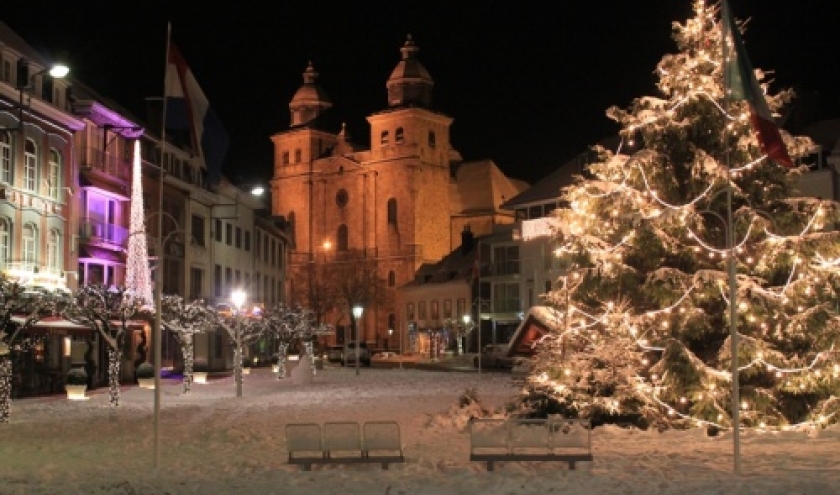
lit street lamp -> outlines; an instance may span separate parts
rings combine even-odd
[[[0,130],[11,131],[15,131],[23,128],[24,102],[24,95],[32,90],[33,82],[35,78],[48,73],[53,79],[60,79],[66,77],[69,72],[69,67],[60,63],[56,63],[49,67],[36,72],[30,75],[29,72],[29,61],[21,57],[17,63],[17,88],[19,92],[18,113],[18,121],[17,126],[9,128],[0,128]],[[31,105],[31,97],[30,99],[30,107]]]
[[[363,313],[363,307],[359,304],[353,305],[352,312],[355,320],[356,330],[355,355],[355,372],[358,377],[359,373],[359,364],[361,349],[361,341],[359,337],[360,333],[359,322],[361,317]]]
[[[236,323],[235,338],[234,363],[235,377],[237,389],[237,397],[242,397],[242,319],[241,310],[247,298],[247,294],[242,289],[237,289],[231,293],[231,301],[236,309]]]

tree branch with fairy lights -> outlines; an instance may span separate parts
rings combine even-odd
[[[91,327],[97,331],[107,346],[108,350],[109,402],[114,407],[119,406],[120,394],[120,370],[124,348],[132,322],[142,317],[148,319],[150,309],[145,300],[126,288],[109,287],[102,285],[90,285],[79,288],[73,297],[72,303],[63,311],[64,317],[74,323]]]
[[[44,337],[28,333],[33,326],[46,317],[56,313],[63,295],[58,293],[28,287],[23,285],[4,274],[0,274],[0,423],[9,423],[11,413],[10,409],[13,371],[13,356],[31,351],[35,343],[39,342]]]
[[[728,98],[724,75],[724,40],[720,9],[695,0],[694,17],[673,27],[678,53],[665,55],[657,66],[659,96],[637,97],[627,109],[611,108],[606,114],[621,125],[621,143],[615,152],[596,145],[585,175],[561,191],[561,201],[569,207],[556,209],[551,221],[556,232],[557,254],[571,267],[564,283],[545,295],[545,301],[567,317],[569,323],[542,338],[522,403],[532,414],[556,413],[591,418],[595,424],[611,422],[658,428],[704,426],[712,430],[732,428],[733,406],[737,407],[741,427],[784,428],[830,424],[838,420],[840,381],[838,294],[840,287],[840,244],[836,227],[840,218],[840,205],[833,201],[798,196],[795,184],[807,166],[789,167],[769,157],[751,119],[749,102]],[[780,134],[792,158],[801,160],[814,150],[810,139]],[[792,99],[791,91],[770,94],[762,71],[754,71],[769,108],[776,111]],[[731,329],[735,329],[739,396],[733,392]]]

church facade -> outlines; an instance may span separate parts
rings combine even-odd
[[[356,338],[350,306],[360,304],[365,308],[358,326],[359,338],[375,348],[390,348],[405,328],[397,288],[413,280],[419,266],[440,260],[460,244],[460,233],[466,228],[478,235],[491,231],[494,225],[513,223],[512,214],[498,207],[528,185],[506,178],[490,160],[465,163],[449,141],[452,118],[432,108],[433,79],[417,57],[418,48],[410,36],[400,50],[402,56],[387,81],[387,104],[384,109],[366,117],[370,130],[370,147],[362,150],[347,137],[343,125],[330,131],[325,117],[333,104],[317,82],[318,74],[311,62],[303,73],[303,83],[289,103],[291,127],[272,136],[274,151],[272,187],[272,213],[287,220],[293,240],[289,270],[288,303],[313,308],[321,321],[337,330],[326,342],[339,343]]]

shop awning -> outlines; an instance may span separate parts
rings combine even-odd
[[[60,336],[69,335],[83,335],[93,332],[91,328],[83,325],[79,325],[60,317],[48,317],[39,321],[27,329],[26,333],[30,335],[36,334],[41,335],[56,335]],[[25,317],[13,316],[11,320],[21,326],[25,321]]]

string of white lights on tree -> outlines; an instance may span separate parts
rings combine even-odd
[[[561,198],[570,208],[557,208],[552,219],[558,245],[557,254],[569,268],[562,285],[544,296],[546,303],[565,313],[566,326],[540,339],[523,403],[550,412],[589,417],[599,422],[628,422],[661,428],[697,425],[731,429],[730,304],[736,304],[740,395],[739,420],[744,427],[791,428],[835,422],[840,408],[840,357],[835,349],[840,333],[837,299],[840,292],[840,245],[835,227],[840,219],[840,205],[833,201],[795,196],[795,184],[805,167],[790,169],[772,161],[760,150],[745,101],[724,105],[723,44],[718,9],[695,0],[694,18],[673,27],[678,53],[665,55],[658,66],[660,97],[638,97],[628,109],[610,108],[607,115],[622,125],[622,141],[616,153],[595,146],[596,158],[588,166],[586,175],[562,190]],[[785,143],[792,157],[807,157],[814,145],[805,137],[785,136]],[[731,255],[737,267],[736,301],[730,301],[727,267]],[[792,99],[790,91],[766,95],[769,107],[776,109]],[[730,190],[733,215],[729,221],[725,212]]]

